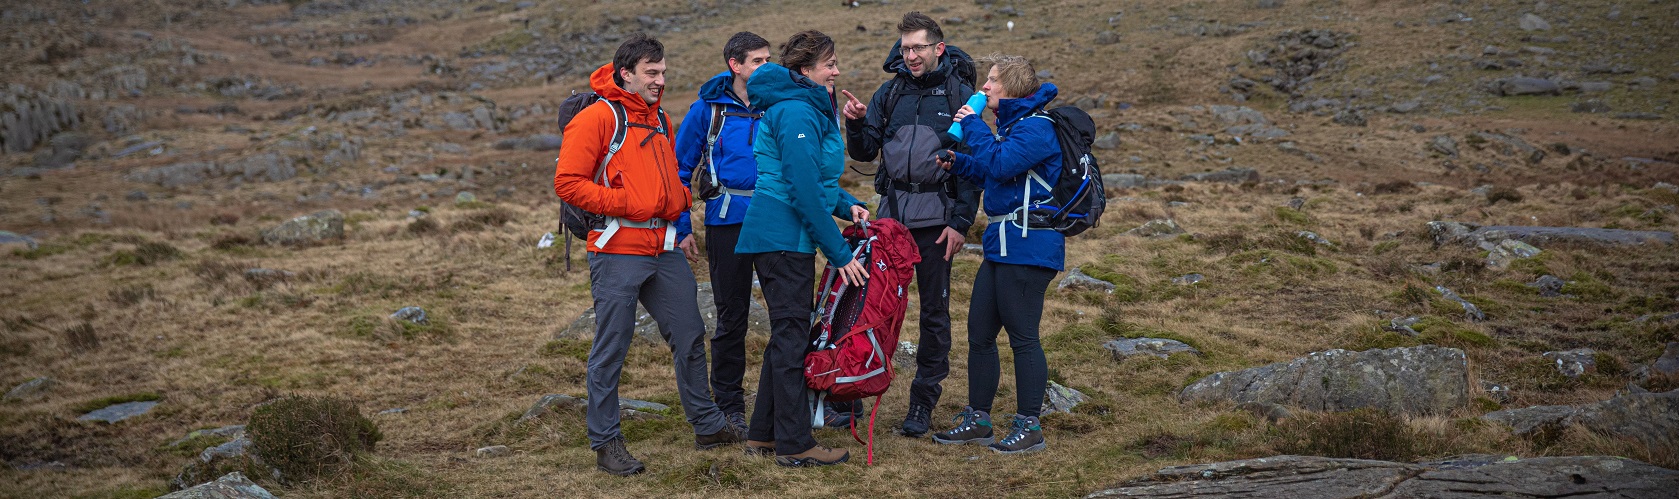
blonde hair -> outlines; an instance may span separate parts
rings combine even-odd
[[[1036,92],[1041,83],[1031,62],[1024,57],[1015,55],[993,54],[982,58],[981,62],[991,63],[997,70],[999,82],[1004,92],[1015,98],[1025,97]]]

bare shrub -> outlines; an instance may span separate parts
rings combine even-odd
[[[257,408],[250,417],[247,431],[258,454],[290,479],[301,480],[334,475],[350,470],[359,456],[372,453],[377,442],[383,438],[375,423],[362,415],[356,405],[346,400],[326,397],[287,396]]]
[[[73,351],[84,352],[97,349],[100,345],[100,341],[91,323],[84,322],[77,325],[66,328],[63,332],[67,343]]]

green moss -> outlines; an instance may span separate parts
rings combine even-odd
[[[77,405],[73,410],[78,413],[87,413],[113,405],[132,402],[157,401],[162,400],[162,396],[154,392],[142,392],[131,394],[107,397],[90,401]]]
[[[1576,273],[1568,278],[1561,291],[1564,294],[1573,295],[1584,301],[1602,302],[1613,301],[1618,298],[1618,294],[1613,288],[1590,273],[1581,271]]]
[[[1309,226],[1315,224],[1311,217],[1302,211],[1288,207],[1280,206],[1273,209],[1273,213],[1276,219],[1282,222],[1302,226]]]
[[[1473,348],[1485,348],[1494,346],[1497,342],[1486,334],[1464,327],[1448,320],[1432,316],[1421,318],[1418,323],[1411,326],[1413,330],[1419,331],[1422,342],[1466,349]]]
[[[1146,298],[1142,284],[1134,277],[1115,271],[1109,265],[1092,263],[1080,266],[1079,270],[1094,278],[1113,283],[1116,289],[1107,296],[1114,302],[1127,303],[1141,301]]]
[[[538,352],[541,357],[558,358],[571,358],[583,362],[587,362],[588,355],[592,348],[592,340],[580,338],[566,338],[548,341]]]

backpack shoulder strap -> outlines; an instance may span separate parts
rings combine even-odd
[[[901,77],[896,76],[890,81],[883,106],[880,125],[883,130],[890,126],[894,108],[901,95],[899,91],[902,85]]]
[[[708,155],[715,145],[719,137],[725,117],[723,104],[715,103],[709,104],[711,110],[710,121],[706,138],[705,154]]]
[[[627,133],[627,118],[626,111],[620,103],[609,99],[600,99],[611,109],[614,121],[614,129],[612,137],[608,143],[607,150],[597,170],[595,179],[597,184],[603,183],[604,179],[605,167],[616,153],[621,149]],[[663,116],[661,111],[661,121],[663,121]]]

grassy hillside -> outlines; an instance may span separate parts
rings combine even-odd
[[[1486,269],[1484,250],[1433,243],[1425,224],[1432,220],[1675,231],[1676,171],[1679,7],[1669,3],[1535,5],[1531,2],[1209,1],[861,2],[650,1],[645,3],[466,1],[225,2],[210,0],[4,6],[4,81],[76,106],[86,147],[70,168],[50,161],[54,143],[0,156],[0,229],[34,237],[37,249],[8,246],[0,257],[0,389],[44,375],[60,382],[41,399],[0,402],[0,497],[152,497],[203,447],[167,445],[196,429],[244,423],[256,405],[289,394],[328,395],[355,401],[385,434],[374,458],[352,475],[270,489],[297,497],[778,494],[816,497],[865,490],[931,497],[986,491],[1017,496],[1075,496],[1170,465],[1290,453],[1329,453],[1296,437],[1347,422],[1313,414],[1274,423],[1227,405],[1180,405],[1176,390],[1208,374],[1288,360],[1313,351],[1438,344],[1465,349],[1475,380],[1509,387],[1507,399],[1479,391],[1473,408],[1436,418],[1374,419],[1407,446],[1381,458],[1417,459],[1467,453],[1624,456],[1674,468],[1679,461],[1635,443],[1577,431],[1528,441],[1476,419],[1492,409],[1600,401],[1627,385],[1679,332],[1679,251],[1672,246],[1541,245],[1545,253],[1501,271]],[[587,340],[555,338],[589,305],[586,263],[534,244],[558,221],[551,187],[553,152],[495,147],[500,142],[554,131],[551,113],[627,34],[648,29],[665,41],[671,72],[666,108],[679,117],[703,79],[720,71],[720,45],[733,31],[752,30],[775,42],[809,27],[837,38],[842,87],[861,95],[886,80],[880,69],[900,15],[917,8],[945,22],[947,40],[973,54],[1026,54],[1071,103],[1085,97],[1102,133],[1119,132],[1121,146],[1097,151],[1105,171],[1166,179],[1235,167],[1254,168],[1261,180],[1113,188],[1103,225],[1069,243],[1067,264],[1121,284],[1116,293],[1051,292],[1042,329],[1053,381],[1087,394],[1084,406],[1045,418],[1050,451],[1016,458],[879,433],[878,464],[791,471],[729,449],[697,453],[681,416],[624,423],[631,450],[650,466],[648,475],[620,480],[595,471],[580,415],[565,413],[522,426],[513,422],[545,393],[582,395]],[[965,315],[978,256],[959,255],[954,265],[952,374],[934,418],[939,427],[966,402]],[[1282,91],[1264,81],[1278,72],[1252,55],[1277,54],[1307,30],[1328,30],[1344,41],[1304,83]],[[259,232],[291,217],[331,208],[346,213],[344,242],[300,249],[263,245]],[[677,405],[668,348],[636,344],[625,369],[622,396]],[[1493,80],[1518,76],[1612,83],[1604,92],[1502,97],[1485,90]],[[1206,355],[1118,362],[1100,345],[1111,338],[1179,338]],[[1269,140],[1233,133],[1212,106],[1248,106],[1288,136]],[[76,422],[84,409],[148,397],[162,402],[147,415],[112,425]],[[1582,347],[1600,352],[1596,374],[1564,378],[1540,353]],[[1121,234],[1159,217],[1177,220],[1190,234],[1160,240]],[[907,372],[881,406],[882,425],[896,424],[907,410]],[[1450,288],[1487,312],[1488,321],[1472,322],[1432,288]],[[425,307],[432,324],[408,327],[384,317],[404,305]],[[1567,280],[1566,298],[1545,298],[1526,285],[1547,274]],[[1422,317],[1417,338],[1383,330],[1392,318]],[[997,412],[1013,411],[1012,362],[1006,361]],[[1516,19],[1530,11],[1550,21],[1551,31],[1523,32]],[[490,119],[456,128],[445,117],[480,110]],[[863,450],[840,431],[821,431],[822,443]],[[478,458],[473,449],[507,444],[512,457]],[[866,199],[869,179],[848,173],[846,187]],[[1572,113],[1572,106],[1596,98],[1610,113]],[[1518,139],[1545,154],[1535,162],[1530,152],[1482,133]],[[1338,106],[1290,113],[1291,105],[1334,99]],[[249,268],[283,269],[290,277],[246,277]],[[766,337],[751,337],[748,362],[758,364]],[[1652,391],[1679,387],[1660,376],[1643,382]],[[1456,156],[1429,146],[1442,135],[1454,144]],[[1195,286],[1170,283],[1189,272],[1206,276]],[[1313,245],[1298,232],[1314,231],[1335,245]],[[1225,91],[1236,78],[1258,83],[1247,91]]]

